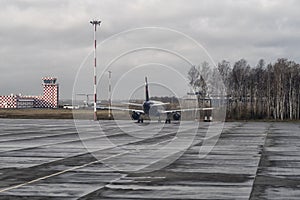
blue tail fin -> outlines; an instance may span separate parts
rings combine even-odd
[[[149,95],[148,86],[147,77],[145,77],[145,89],[146,97],[146,101],[149,101]]]

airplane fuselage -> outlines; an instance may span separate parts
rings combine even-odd
[[[163,102],[153,101],[145,101],[143,104],[143,110],[146,115],[159,115],[160,113],[158,111],[158,107],[156,106],[151,106],[157,104],[157,103],[161,103]]]

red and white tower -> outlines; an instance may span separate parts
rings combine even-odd
[[[100,25],[101,21],[93,20],[95,21],[90,21],[90,22],[94,27],[94,119],[96,122],[97,118],[97,88],[97,72],[96,68],[97,66],[96,57],[97,59],[96,49],[97,45],[96,36],[97,25],[101,26]]]
[[[51,77],[45,77],[41,80],[43,80],[43,88],[42,105],[41,107],[50,108],[56,108],[58,107],[59,99],[59,86],[57,82],[56,84],[57,78]]]

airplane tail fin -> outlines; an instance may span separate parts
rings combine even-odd
[[[149,93],[148,86],[147,77],[145,77],[145,89],[146,101],[149,101]]]

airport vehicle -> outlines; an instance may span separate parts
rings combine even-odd
[[[154,116],[158,117],[158,121],[160,122],[161,120],[161,116],[166,116],[165,123],[171,123],[171,119],[177,121],[181,119],[181,112],[193,111],[202,110],[213,110],[213,108],[212,107],[204,108],[192,108],[180,109],[166,110],[165,111],[164,106],[170,103],[166,103],[159,101],[150,100],[149,93],[147,77],[145,77],[145,101],[141,104],[129,102],[127,103],[126,104],[142,108],[140,109],[123,108],[119,107],[111,107],[111,109],[130,111],[131,113],[131,117],[133,120],[137,120],[138,123],[143,123],[145,118],[150,118],[150,116]]]
[[[67,109],[79,109],[79,105],[76,105],[66,104],[62,106],[64,107],[62,108]]]

